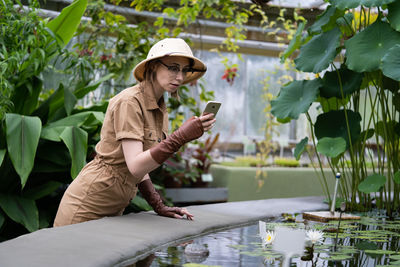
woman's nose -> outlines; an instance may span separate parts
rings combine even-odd
[[[179,81],[183,81],[184,77],[183,73],[181,72],[183,71],[179,71],[176,76],[176,79]]]

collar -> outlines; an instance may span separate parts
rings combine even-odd
[[[160,109],[163,113],[166,112],[166,105],[164,100],[164,96],[161,96],[161,97],[158,104],[155,96],[154,89],[151,85],[146,85],[146,83],[142,83],[144,82],[140,83],[140,88],[144,95],[144,102],[147,110],[149,110]]]

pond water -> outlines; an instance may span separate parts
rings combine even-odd
[[[400,266],[400,218],[394,219],[363,217],[358,221],[341,221],[338,233],[338,222],[320,223],[305,221],[296,216],[266,220],[266,230],[273,232],[276,227],[287,227],[292,229],[317,230],[323,233],[321,241],[314,244],[307,242],[308,253],[294,256],[291,260],[291,266],[302,266],[306,267],[321,266],[344,266],[349,267],[362,266],[366,267],[379,266]],[[281,266],[282,256],[271,249],[274,244],[268,244],[263,247],[259,233],[259,223],[251,225],[232,229],[206,235],[187,242],[163,249],[136,263],[135,267],[155,267],[178,266],[191,267],[206,266],[237,267],[276,266]],[[187,253],[188,246],[204,249],[210,253],[200,256],[194,256]]]

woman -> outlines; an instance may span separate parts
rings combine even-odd
[[[101,138],[96,147],[96,157],[83,168],[78,176],[67,189],[62,199],[55,219],[54,226],[60,226],[82,222],[109,216],[122,215],[125,208],[136,194],[138,189],[157,214],[168,217],[193,219],[193,215],[184,208],[168,207],[164,205],[159,194],[155,190],[148,173],[156,168],[180,148],[183,144],[198,138],[213,127],[215,120],[212,114],[203,115],[199,118],[193,117],[187,121],[177,130],[168,137],[168,116],[163,96],[165,91],[176,97],[180,85],[196,80],[202,76],[206,70],[205,64],[194,56],[190,48],[183,39],[176,38],[167,38],[156,43],[150,50],[146,59],[139,63],[132,72],[139,84],[124,90],[110,100],[101,131]]]

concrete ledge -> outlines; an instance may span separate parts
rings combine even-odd
[[[327,210],[328,206],[322,203],[323,197],[308,197],[304,198],[276,199],[223,203],[194,206],[187,207],[195,216],[195,221],[179,220],[158,216],[153,212],[145,212],[116,217],[110,217],[88,222],[56,228],[43,229],[11,240],[0,243],[0,267],[18,267],[22,266],[39,267],[54,266],[63,267],[78,266],[82,267],[123,266],[134,263],[138,260],[167,245],[180,241],[219,230],[231,228],[251,223],[263,218],[276,216],[284,212],[298,212],[320,210]]]

